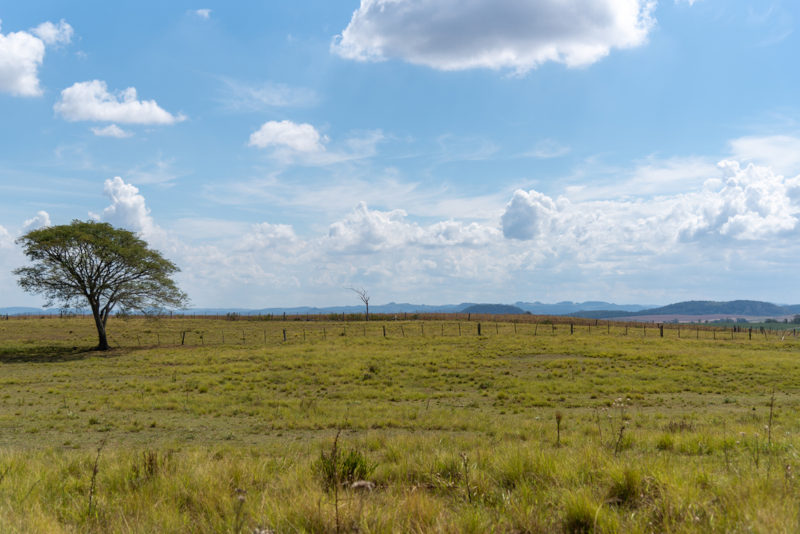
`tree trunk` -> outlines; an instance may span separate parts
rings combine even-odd
[[[99,310],[95,309],[95,306],[92,306],[92,312],[95,322],[98,334],[98,344],[97,349],[102,351],[110,349],[107,339],[106,330],[104,322],[101,317]]]
[[[365,319],[367,321],[369,321],[369,306],[367,301],[365,304],[366,308]]]

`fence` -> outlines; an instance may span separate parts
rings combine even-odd
[[[554,316],[478,316],[466,314],[423,314],[402,317],[382,315],[372,316],[370,321],[349,320],[338,315],[336,321],[318,316],[287,316],[286,320],[268,316],[195,316],[174,314],[170,316],[113,318],[109,324],[108,333],[112,346],[125,347],[229,345],[264,345],[332,340],[338,338],[395,338],[428,337],[565,336],[594,335],[707,340],[758,340],[797,338],[797,328],[771,329],[737,325],[730,327],[694,324],[617,322]],[[11,317],[10,321],[44,320],[52,334],[62,341],[91,343],[96,335],[92,319],[87,316],[60,317],[56,315]],[[19,330],[16,339],[24,339],[24,329],[0,328],[0,343]],[[67,321],[71,326],[66,337],[59,322],[52,319]]]

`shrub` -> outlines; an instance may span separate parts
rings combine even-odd
[[[338,435],[329,453],[322,451],[319,458],[312,466],[313,471],[319,479],[324,490],[331,491],[336,485],[351,484],[356,481],[366,479],[373,473],[376,466],[369,463],[365,456],[358,450],[343,450],[338,447]]]

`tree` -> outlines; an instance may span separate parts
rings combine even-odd
[[[365,320],[369,322],[369,303],[370,297],[367,292],[364,288],[352,288],[348,288],[357,294],[361,300],[365,305],[366,312],[365,313]]]
[[[179,268],[131,232],[100,222],[74,220],[71,224],[47,227],[31,231],[16,240],[34,265],[17,269],[13,273],[18,276],[18,284],[27,292],[43,295],[47,300],[45,307],[60,302],[66,307],[84,307],[89,304],[99,337],[98,350],[107,350],[106,321],[116,306],[122,311],[147,311],[163,307],[182,308],[189,302],[186,294],[179,290],[171,277]]]

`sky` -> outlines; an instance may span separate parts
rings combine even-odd
[[[275,0],[268,2],[115,2],[54,0],[0,3],[0,306],[40,306],[43,298],[21,292],[12,271],[27,262],[15,240],[31,229],[92,218],[134,231],[182,269],[175,278],[196,307],[274,307],[360,304],[351,287],[367,289],[373,304],[596,300],[657,305],[686,300],[752,299],[800,304],[800,159],[799,3],[786,0]]]

